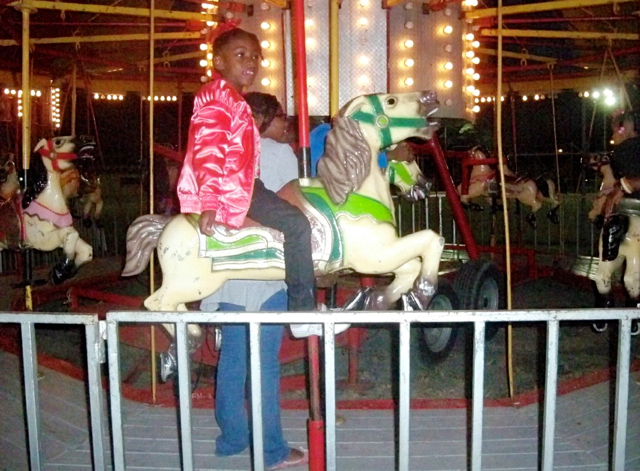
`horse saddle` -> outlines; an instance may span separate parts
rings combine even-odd
[[[313,259],[316,272],[326,273],[339,269],[343,261],[342,235],[337,220],[340,215],[345,214],[354,219],[369,217],[379,222],[395,224],[392,212],[378,201],[354,193],[340,206],[335,205],[323,187],[300,186],[298,181],[293,181],[283,187],[278,193],[280,197],[301,209],[311,222]],[[212,271],[252,268],[284,268],[283,236],[279,231],[262,226],[247,218],[242,228],[235,229],[222,225],[215,225],[213,236],[205,236],[199,232],[199,256],[212,258]],[[192,222],[197,228],[197,216],[192,214]]]

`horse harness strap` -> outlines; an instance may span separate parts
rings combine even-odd
[[[54,170],[60,170],[57,160],[77,160],[77,154],[70,152],[59,153],[51,150],[49,150],[54,148],[53,140],[49,139],[47,142],[47,148],[43,147],[39,148],[38,152],[41,156],[51,159]]]
[[[381,141],[381,148],[383,149],[392,145],[393,141],[391,135],[391,127],[418,128],[422,128],[428,125],[426,118],[396,118],[390,117],[385,113],[379,98],[376,94],[367,97],[374,110],[375,113],[370,113],[360,110],[353,113],[349,116],[354,120],[369,124],[374,125],[379,129]]]

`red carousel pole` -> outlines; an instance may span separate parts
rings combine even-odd
[[[309,178],[311,174],[310,167],[309,118],[307,98],[307,76],[306,61],[304,0],[294,0],[292,5],[293,19],[293,27],[295,54],[296,103],[298,118],[299,146],[298,154],[300,174],[301,178]],[[310,365],[310,418],[308,424],[309,430],[308,435],[310,461],[309,466],[310,471],[325,471],[325,443],[324,423],[320,401],[320,381],[319,340],[318,336],[309,336],[307,342],[308,354]]]

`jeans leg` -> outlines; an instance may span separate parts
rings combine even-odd
[[[248,447],[250,443],[247,415],[245,405],[245,398],[247,371],[247,333],[248,329],[245,324],[239,325],[223,325],[222,330],[222,336],[223,340],[217,367],[215,406],[215,415],[222,434],[216,438],[216,454],[220,456],[227,456],[239,453]],[[221,311],[244,311],[244,307],[236,306],[231,309],[221,303]]]
[[[248,214],[250,218],[265,226],[281,231],[284,235],[285,279],[288,289],[289,311],[305,311],[316,310],[316,284],[313,265],[311,245],[311,230],[309,221],[299,209],[279,197],[273,192],[265,188],[263,183],[257,179],[254,185],[254,191]]]

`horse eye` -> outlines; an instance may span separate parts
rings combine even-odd
[[[390,106],[395,106],[397,103],[397,99],[394,97],[390,97],[386,100],[386,104]]]

